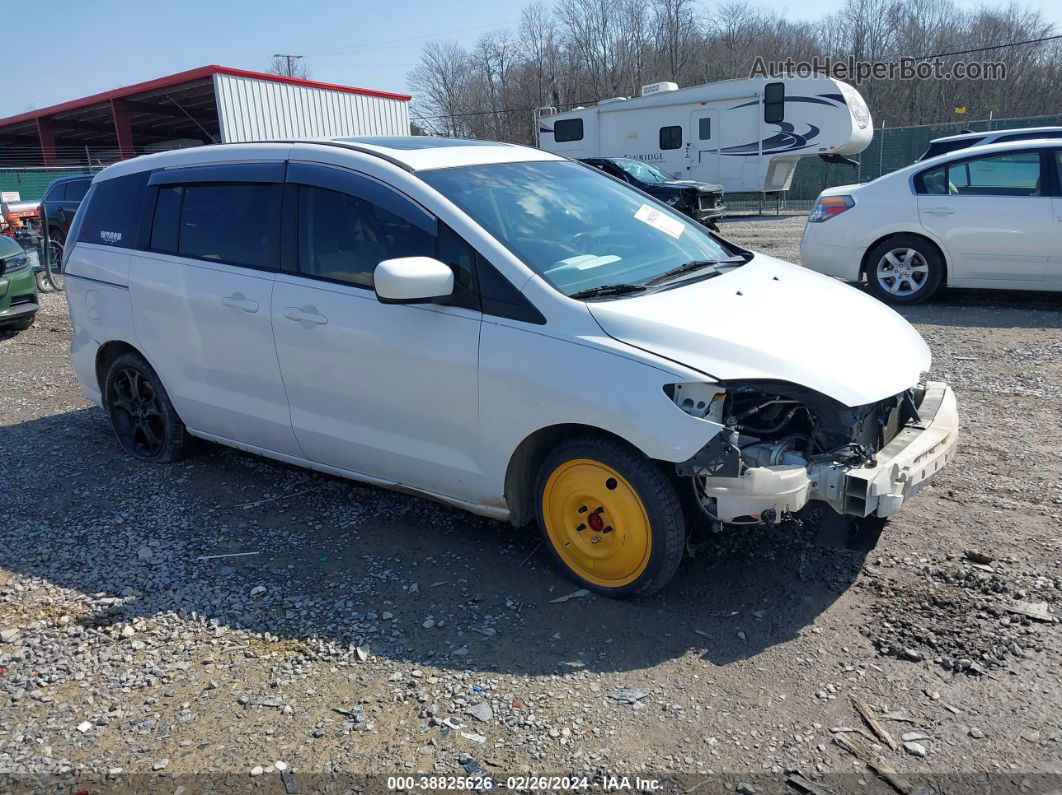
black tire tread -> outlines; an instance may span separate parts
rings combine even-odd
[[[542,460],[536,480],[535,495],[535,510],[542,536],[554,559],[567,575],[589,590],[613,597],[645,596],[658,592],[673,578],[684,558],[686,530],[683,509],[673,484],[657,463],[647,458],[631,446],[604,435],[588,434],[571,437],[563,441]],[[584,580],[566,566],[550,542],[542,515],[542,495],[549,476],[560,464],[575,458],[589,458],[607,464],[623,475],[636,490],[650,517],[653,541],[650,560],[641,577],[630,584],[616,588],[602,587]]]
[[[187,457],[192,451],[195,441],[178,415],[158,375],[142,355],[132,350],[120,355],[112,362],[106,377],[104,394],[105,408],[110,416],[110,407],[106,405],[112,379],[121,368],[134,367],[149,378],[158,395],[161,408],[166,420],[166,437],[162,450],[155,456],[147,458],[137,455],[126,446],[115,430],[116,436],[124,449],[139,460],[151,463],[173,463]]]

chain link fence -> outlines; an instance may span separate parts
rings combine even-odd
[[[89,168],[43,167],[5,168],[0,167],[0,193],[18,192],[21,201],[37,201],[42,198],[48,186],[56,179],[80,174],[91,173]]]

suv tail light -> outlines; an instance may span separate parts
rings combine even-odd
[[[830,196],[819,196],[809,216],[808,222],[823,222],[840,214],[854,206],[854,199],[849,195],[834,195]]]

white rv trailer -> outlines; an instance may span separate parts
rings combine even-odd
[[[543,108],[536,113],[539,148],[574,158],[625,157],[648,161],[681,179],[696,179],[721,184],[728,193],[788,190],[798,158],[818,154],[836,163],[867,148],[873,136],[872,120],[865,101],[854,87],[826,76],[734,79],[679,89],[675,83],[660,83],[644,86],[640,98],[617,97],[559,114]]]

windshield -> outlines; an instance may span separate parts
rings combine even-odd
[[[417,175],[462,209],[556,289],[568,295],[611,284],[644,284],[663,273],[693,261],[733,261],[734,253],[712,237],[702,226],[647,199],[644,195],[575,162],[550,161],[466,166],[423,172]]]
[[[617,166],[630,176],[642,182],[647,183],[664,182],[671,181],[674,179],[653,166],[643,162],[631,159],[618,159],[613,161]]]

